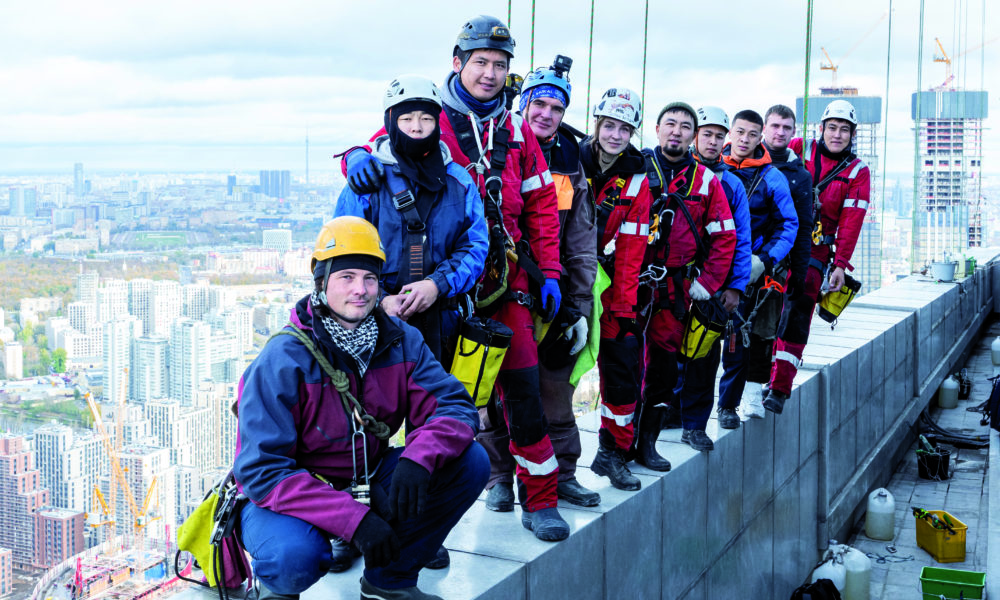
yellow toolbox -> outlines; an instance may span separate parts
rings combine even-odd
[[[966,543],[967,525],[945,511],[935,510],[928,510],[925,518],[916,518],[916,535],[917,545],[931,554],[936,561],[940,563],[964,562],[966,555]]]

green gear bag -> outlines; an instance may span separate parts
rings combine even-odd
[[[611,279],[599,263],[593,287],[593,305],[588,324],[589,325],[588,340],[586,346],[580,351],[569,381],[572,386],[576,387],[582,377],[596,365],[600,346],[600,321],[603,311],[603,307],[600,299],[602,294],[611,284]]]

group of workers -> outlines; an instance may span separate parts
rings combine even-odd
[[[294,598],[329,570],[344,570],[364,555],[361,598],[437,598],[416,588],[418,571],[450,564],[443,540],[485,487],[487,509],[507,513],[520,503],[522,525],[543,541],[562,541],[571,530],[556,508],[558,499],[588,507],[601,500],[575,478],[582,447],[572,407],[577,359],[595,354],[601,385],[599,446],[591,468],[620,490],[639,490],[642,483],[628,468],[631,460],[659,472],[672,467],[654,446],[662,428],[682,427],[682,441],[703,452],[714,448],[705,430],[713,408],[715,375],[722,364],[717,413],[720,428],[739,428],[738,407],[748,419],[781,413],[802,355],[815,305],[824,294],[842,289],[869,201],[869,168],[851,152],[858,117],[843,99],[828,103],[818,141],[794,140],[795,114],[786,106],[775,105],[763,116],[749,109],[730,117],[719,107],[669,102],[655,116],[657,147],[640,149],[631,143],[645,116],[639,95],[624,86],[607,90],[593,108],[593,134],[585,137],[562,120],[572,98],[567,57],[531,72],[517,91],[509,75],[515,44],[505,24],[481,15],[463,25],[453,50],[452,69],[441,88],[422,76],[399,76],[383,97],[384,127],[368,143],[345,152],[342,165],[349,182],[317,240],[312,262],[316,290],[297,304],[286,329],[267,344],[241,379],[235,479],[248,500],[241,508],[238,536],[253,558],[260,598]],[[472,318],[505,324],[511,334],[490,401],[477,410],[465,386],[449,374],[463,322]],[[405,447],[391,448],[387,440],[405,427]]]

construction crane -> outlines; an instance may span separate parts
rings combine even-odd
[[[951,58],[947,55],[939,38],[935,37],[935,41],[940,52],[940,54],[936,54],[932,57],[934,62],[943,63],[945,64],[946,77],[943,83],[932,89],[937,90],[941,90],[946,88],[951,83],[954,78],[952,71]]]
[[[846,53],[841,56],[841,62],[853,53],[874,31],[885,18],[889,15],[888,9],[874,22]],[[830,71],[832,76],[832,88],[838,88],[837,76],[839,67],[839,62],[835,64],[826,50],[825,47],[821,47],[821,51],[826,58],[826,63],[821,62],[820,69]]]
[[[89,391],[85,396],[89,407],[94,417],[94,424],[96,428],[110,462],[112,473],[111,495],[112,501],[110,510],[114,510],[115,484],[126,499],[133,520],[132,524],[135,537],[135,545],[139,550],[143,550],[143,534],[145,526],[150,522],[161,517],[147,518],[147,512],[151,498],[153,498],[157,482],[155,476],[146,494],[142,507],[137,504],[122,467],[119,458],[119,454],[108,437],[101,414],[100,410]],[[123,415],[120,410],[116,420],[120,421]]]

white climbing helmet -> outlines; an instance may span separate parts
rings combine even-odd
[[[724,110],[716,106],[705,106],[697,109],[697,117],[698,115],[697,127],[712,125],[720,126],[728,132],[730,129],[730,124],[728,116]]]
[[[611,88],[605,92],[598,103],[594,108],[593,113],[594,118],[607,117],[621,121],[634,128],[638,129],[642,122],[642,105],[639,94],[627,88]]]
[[[856,127],[858,124],[855,107],[849,102],[845,100],[838,99],[830,102],[826,107],[822,115],[821,121],[824,122],[828,119],[833,118],[841,119],[847,121]]]
[[[436,104],[441,108],[443,105],[438,87],[429,79],[418,75],[402,75],[393,80],[388,87],[383,98],[383,106],[384,112],[405,101],[424,100]]]

